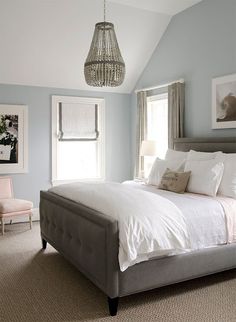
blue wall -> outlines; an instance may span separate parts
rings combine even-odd
[[[236,136],[236,129],[211,130],[211,78],[229,74],[236,73],[236,0],[203,0],[202,2],[177,15],[173,18],[138,82],[134,88],[141,88],[164,83],[181,78],[186,80],[186,98],[185,131],[186,136],[191,137],[226,136]],[[136,95],[103,93],[61,89],[24,86],[0,85],[0,103],[19,104],[25,104],[29,106],[29,173],[13,175],[16,197],[30,199],[34,201],[37,208],[40,189],[45,189],[50,185],[51,173],[51,95],[66,95],[98,97],[104,97],[106,101],[106,175],[108,180],[115,181],[122,181],[130,178],[133,174],[135,151],[136,110]]]
[[[29,172],[26,174],[20,174],[12,175],[13,179],[14,189],[16,198],[25,198],[33,201],[35,207],[38,207],[39,193],[40,189],[46,189],[50,186],[51,176],[51,95],[66,95],[90,97],[105,97],[106,155],[106,176],[108,181],[123,181],[130,178],[130,106],[130,95],[124,94],[101,93],[84,91],[26,86],[0,85],[0,104],[23,104],[28,105],[29,121]]]
[[[185,124],[185,135],[189,137],[236,136],[236,129],[211,130],[211,82],[212,78],[230,74],[236,73],[236,0],[204,0],[198,4],[173,17],[164,35],[135,87],[140,88],[166,83],[180,78],[184,78],[186,82],[186,101]],[[136,105],[136,99],[133,93],[132,104],[132,155],[134,155],[135,145]],[[134,157],[131,162],[134,164]]]

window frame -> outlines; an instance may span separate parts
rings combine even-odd
[[[52,95],[51,106],[51,115],[52,119],[51,124],[51,155],[52,159],[51,168],[51,182],[53,186],[64,183],[70,183],[78,181],[104,181],[105,179],[105,99],[103,98],[82,97],[74,96],[64,96]],[[59,139],[58,141],[59,133],[59,115],[58,111],[59,107],[59,103],[75,103],[79,104],[82,103],[93,104],[97,104],[98,106],[99,129],[98,146],[97,152],[98,154],[98,167],[100,170],[100,177],[90,178],[81,178],[70,180],[62,180],[58,179],[57,174],[57,163],[58,147]]]
[[[164,93],[157,94],[150,96],[147,97],[147,103],[150,102],[156,101],[164,99],[168,99],[168,92],[164,92]]]

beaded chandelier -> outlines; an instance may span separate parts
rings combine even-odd
[[[95,29],[92,41],[88,55],[86,61],[84,65],[84,71],[85,79],[88,85],[92,86],[101,87],[105,86],[114,87],[121,85],[123,83],[125,75],[125,64],[120,51],[115,32],[113,23],[106,22],[106,0],[104,0],[104,22],[100,22],[95,25]]]

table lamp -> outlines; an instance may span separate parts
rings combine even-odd
[[[142,177],[145,178],[147,177],[150,171],[154,160],[153,159],[157,154],[157,141],[151,140],[146,140],[142,141],[140,152],[140,156],[141,156],[145,157],[144,164],[144,173],[142,173]],[[146,158],[147,157],[149,158]]]

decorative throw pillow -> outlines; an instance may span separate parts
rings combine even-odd
[[[160,189],[166,190],[178,193],[184,193],[185,191],[190,177],[191,171],[185,172],[181,172],[173,171],[168,168],[167,169],[162,177],[160,185],[157,187]]]

